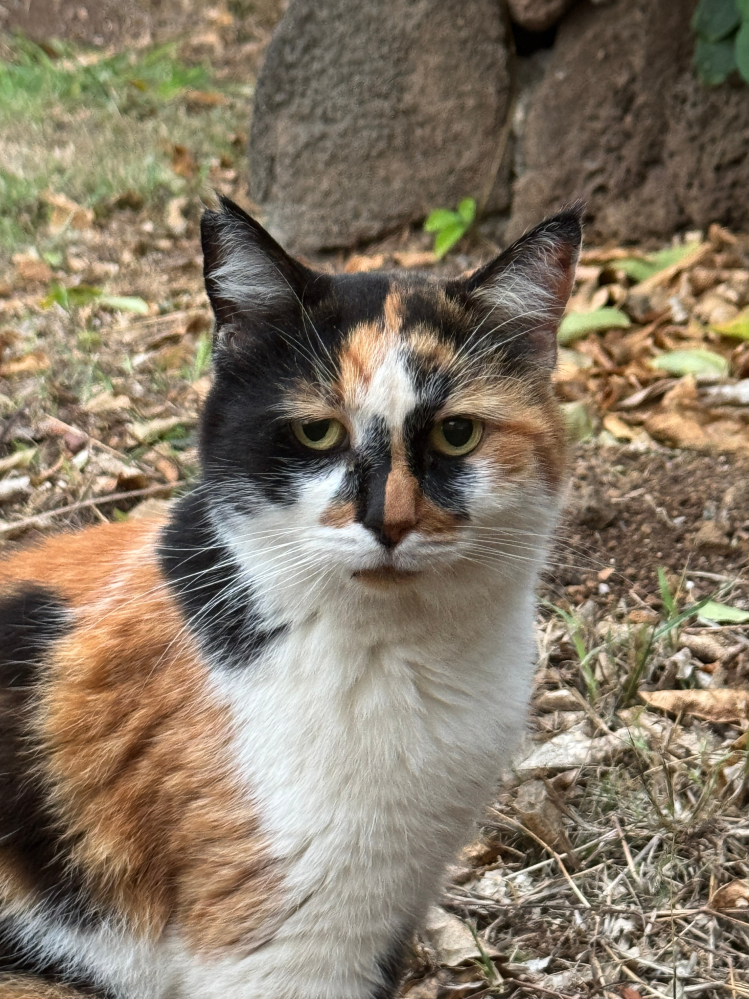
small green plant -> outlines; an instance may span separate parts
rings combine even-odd
[[[666,638],[671,648],[675,648],[675,639],[678,635],[678,628],[692,617],[701,612],[703,608],[711,602],[710,596],[679,611],[678,601],[681,590],[681,581],[675,593],[670,590],[665,570],[659,566],[657,573],[661,598],[663,605],[665,622],[659,626],[653,626],[649,633],[646,628],[642,628],[636,637],[634,662],[622,685],[620,704],[626,705],[635,698],[642,678],[646,670],[649,658],[657,642],[662,638]]]
[[[476,924],[474,920],[469,920],[467,924],[480,955],[480,957],[474,959],[476,964],[484,975],[489,985],[494,985],[500,982],[493,962],[487,953],[479,936]]]
[[[691,23],[692,29],[697,37],[694,56],[694,66],[699,76],[707,85],[714,86],[724,82],[732,72],[737,71],[745,81],[749,82],[749,0],[700,0],[694,12]]]
[[[92,286],[82,285],[67,287],[58,282],[52,281],[49,287],[48,293],[41,302],[42,308],[50,308],[53,304],[57,304],[67,311],[74,307],[79,307],[94,303],[113,310],[134,312],[140,314],[147,314],[149,310],[147,304],[142,298],[131,296],[114,296],[104,294],[101,289]]]
[[[541,600],[542,605],[553,611],[561,617],[565,624],[579,660],[579,668],[585,684],[589,701],[594,705],[598,699],[599,687],[595,674],[593,663],[597,654],[603,649],[602,644],[588,650],[586,643],[583,622],[575,614],[545,600]]]
[[[455,211],[447,209],[437,209],[430,213],[424,224],[424,231],[436,234],[435,238],[434,251],[438,258],[442,258],[463,236],[468,230],[476,218],[476,201],[470,197],[462,200]]]
[[[206,334],[202,334],[199,338],[196,347],[195,355],[190,373],[190,378],[192,382],[197,381],[210,367],[211,360],[212,342],[211,337]]]

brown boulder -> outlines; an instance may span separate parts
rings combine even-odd
[[[542,81],[532,99],[523,131],[519,159],[526,169],[515,183],[513,209],[508,235],[512,238],[565,201],[582,196],[589,203],[588,237],[593,240],[610,239],[621,241],[669,238],[677,229],[706,226],[714,220],[739,230],[749,227],[749,92],[744,84],[707,89],[695,77],[690,66],[695,42],[688,25],[695,0],[617,0],[603,5],[584,2],[571,11],[560,26]]]
[[[291,0],[287,13],[276,29],[257,83],[250,143],[251,196],[263,208],[270,229],[293,249],[306,250],[354,244],[426,215],[434,207],[453,206],[468,194],[481,199],[497,171],[497,153],[510,98],[509,60],[501,7],[497,0],[472,0],[469,10],[463,0],[373,0],[355,5],[348,0]],[[493,194],[494,207],[507,206],[509,189]]]

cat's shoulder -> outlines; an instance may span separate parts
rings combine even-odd
[[[28,605],[40,601],[42,591],[61,602],[74,605],[90,599],[106,585],[122,574],[127,566],[131,571],[139,565],[145,566],[155,554],[165,523],[163,518],[154,518],[103,524],[76,531],[64,531],[42,539],[22,548],[0,556],[0,620],[5,612],[10,613],[24,594],[28,594]]]

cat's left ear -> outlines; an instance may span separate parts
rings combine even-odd
[[[306,290],[319,276],[289,255],[283,249],[259,223],[228,198],[220,197],[220,211],[205,211],[201,221],[201,239],[204,258],[204,273],[206,288],[216,319],[217,332],[227,327],[240,331],[260,327],[266,319],[277,320],[279,316],[289,310],[301,309]]]
[[[573,286],[576,266],[582,238],[582,220],[584,205],[578,202],[546,220],[519,239],[499,256],[469,276],[449,283],[445,292],[491,313],[481,325],[491,331],[498,344],[511,342],[541,367],[550,370],[555,366],[557,354],[557,329]]]

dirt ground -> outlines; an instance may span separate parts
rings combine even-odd
[[[541,588],[537,635],[539,664],[529,740],[513,762],[477,839],[464,853],[417,943],[403,995],[416,999],[497,995],[681,999],[749,996],[749,863],[745,855],[749,697],[749,237],[712,226],[707,232],[682,234],[655,256],[636,247],[585,247],[562,340],[556,387],[570,430],[570,483],[566,507]],[[83,32],[77,4],[52,5],[94,49],[42,37],[52,22],[37,17],[32,41],[0,33],[0,545],[7,550],[55,530],[158,511],[196,479],[196,419],[210,383],[210,312],[202,285],[198,225],[202,205],[218,190],[248,207],[246,149],[253,77],[273,20],[248,2],[205,7],[187,36],[182,29],[190,5],[180,4],[170,28],[168,10],[138,48]],[[404,266],[451,274],[476,264],[498,250],[478,227],[440,262],[426,233],[409,228],[374,245],[312,261],[323,268],[346,270]]]
[[[609,606],[631,591],[658,609],[661,605],[654,564],[662,566],[674,577],[686,571],[694,577],[693,597],[698,599],[713,588],[714,576],[741,576],[747,565],[749,534],[749,459],[741,456],[709,455],[667,449],[602,446],[591,444],[576,447],[573,457],[571,489],[560,533],[560,543],[547,576],[550,589],[557,596],[565,595],[571,604],[581,603],[591,595],[604,596]],[[599,593],[601,573],[606,573],[607,592]]]

